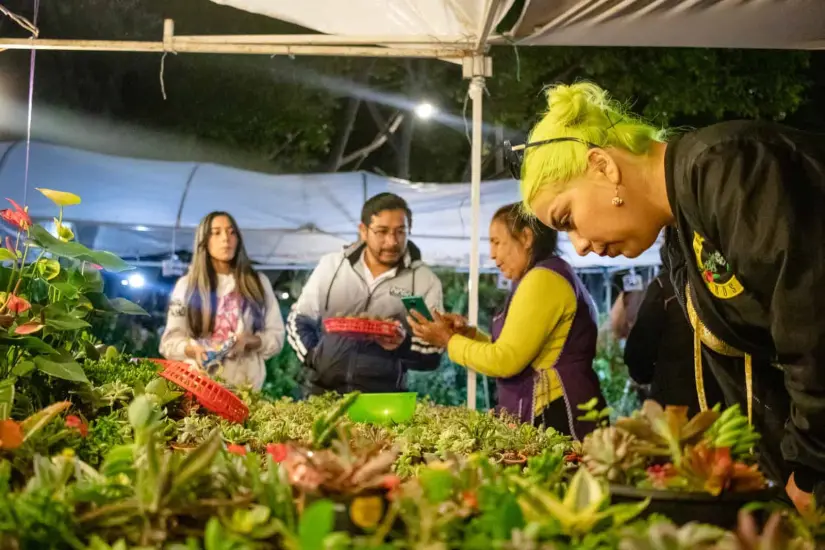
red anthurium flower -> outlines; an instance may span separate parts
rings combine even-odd
[[[266,452],[272,456],[274,462],[279,463],[283,462],[287,457],[289,453],[289,447],[285,444],[268,444],[266,447]]]
[[[13,208],[11,209],[5,209],[0,211],[0,218],[21,230],[26,231],[32,225],[32,221],[26,210],[22,208],[14,201],[10,199],[6,199],[12,204]]]
[[[16,335],[27,335],[35,333],[45,327],[37,321],[30,321],[16,327],[14,331]]]
[[[70,429],[78,431],[82,438],[88,436],[88,425],[79,417],[75,415],[68,415],[65,420],[65,426]]]
[[[235,444],[231,444],[227,446],[227,451],[232,454],[240,456],[245,456],[247,453],[246,447],[241,445]]]
[[[16,314],[20,314],[30,309],[31,305],[27,300],[18,296],[11,294],[8,298],[7,304],[7,309],[12,313]]]

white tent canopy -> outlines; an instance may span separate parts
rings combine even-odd
[[[75,224],[85,244],[131,258],[166,258],[174,250],[191,251],[194,231],[200,219],[211,210],[225,210],[237,217],[253,260],[265,266],[312,268],[323,254],[337,250],[355,239],[362,205],[367,197],[387,190],[405,197],[414,213],[413,238],[430,264],[467,269],[470,256],[470,223],[469,184],[413,184],[363,172],[301,175],[269,175],[209,164],[162,162],[117,157],[35,142],[30,149],[29,190],[25,199],[34,218],[49,221],[55,214],[55,206],[34,188],[49,188],[74,192],[82,197],[82,204],[65,209],[65,219]],[[25,142],[0,143],[0,186],[6,197],[24,202]],[[519,200],[517,182],[510,180],[482,183],[482,239],[487,239],[486,225],[498,207]],[[659,264],[658,250],[651,250],[635,260],[577,256],[565,236],[560,237],[563,254],[577,267],[616,267]],[[481,248],[481,267],[494,268],[484,244]]]
[[[471,41],[479,36],[485,20],[487,0],[316,0],[310,2],[297,2],[285,0],[212,0],[217,3],[291,22],[323,33],[350,36],[363,36],[422,37],[428,42],[438,42]],[[501,3],[494,20],[496,25],[513,4],[515,0],[508,0]]]
[[[507,34],[518,43],[529,45],[706,47],[800,49],[819,49],[825,47],[825,3],[821,0],[526,0],[516,24]],[[486,0],[316,0],[309,2],[294,2],[290,0],[211,0],[218,3],[292,22],[323,33],[345,36],[373,36],[380,35],[429,37],[429,43],[454,42],[457,34],[469,42],[484,41],[485,9],[496,3],[492,21],[494,28],[513,5],[513,0],[497,3]],[[501,37],[493,37],[491,43],[504,43]]]

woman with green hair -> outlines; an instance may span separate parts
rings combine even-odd
[[[695,377],[700,406],[707,408],[701,360],[707,361],[729,404],[740,403],[763,436],[758,451],[760,466],[770,479],[785,486],[789,497],[800,510],[810,506],[812,494],[825,504],[825,138],[767,122],[727,122],[672,137],[632,114],[594,83],[555,86],[547,92],[549,107],[513,160],[520,166],[521,188],[525,207],[547,225],[567,233],[579,254],[635,257],[654,244],[664,227],[676,228],[665,242],[663,257],[680,302],[694,329]]]

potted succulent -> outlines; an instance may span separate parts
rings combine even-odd
[[[615,502],[651,499],[651,504],[645,512],[663,514],[680,524],[695,521],[730,528],[736,525],[738,511],[745,504],[756,501],[770,501],[775,495],[775,487],[766,480],[755,464],[751,449],[760,438],[736,405],[721,412],[717,409],[705,411],[688,420],[686,407],[669,406],[664,408],[654,401],[646,401],[641,409],[628,418],[620,418],[614,426],[602,426],[586,437],[582,445],[582,464],[593,474],[609,482]]]
[[[281,444],[272,450],[281,466],[282,475],[295,492],[301,510],[320,500],[333,501],[335,508],[335,530],[361,534],[372,531],[378,527],[389,509],[388,495],[401,481],[391,471],[399,453],[396,447],[387,448],[382,442],[355,450],[351,442],[350,430],[342,424],[347,411],[359,394],[353,393],[343,398],[333,410],[313,423],[311,444],[305,446],[294,444]]]

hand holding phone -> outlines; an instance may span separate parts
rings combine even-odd
[[[421,296],[407,296],[401,298],[401,300],[408,312],[416,311],[429,321],[433,321],[434,318],[424,300]]]

